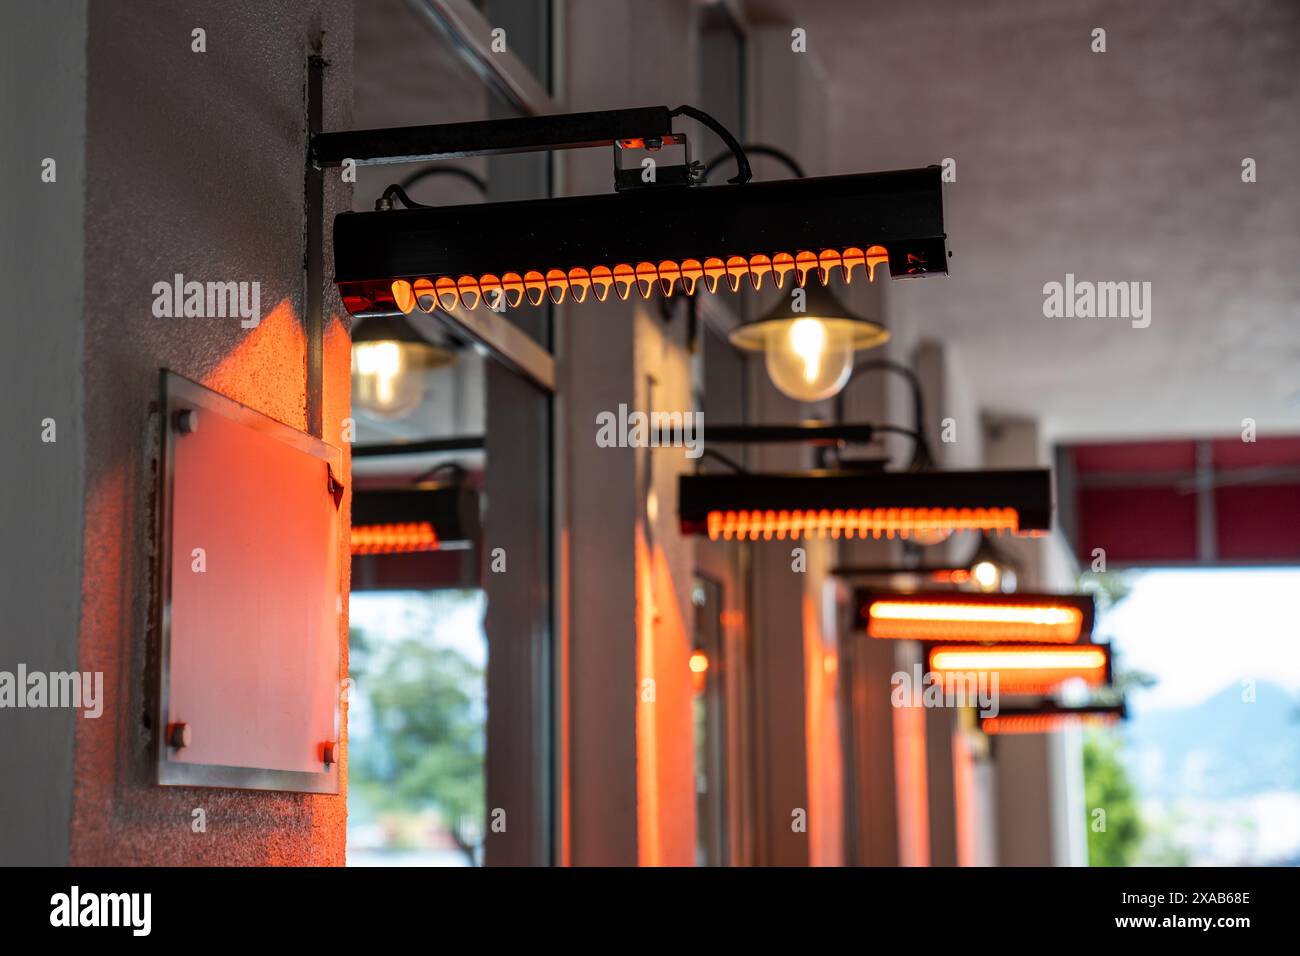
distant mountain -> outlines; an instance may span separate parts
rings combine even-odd
[[[1254,702],[1244,702],[1241,685],[1230,685],[1194,707],[1142,711],[1123,726],[1126,740],[1124,759],[1144,796],[1166,799],[1180,797],[1221,798],[1246,796],[1273,791],[1300,791],[1300,701],[1278,685],[1261,682],[1256,685]]]

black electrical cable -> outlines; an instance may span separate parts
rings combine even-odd
[[[879,433],[887,433],[903,435],[910,438],[914,441],[918,442],[922,440],[923,436],[916,430],[890,424],[874,425],[874,430]]]
[[[776,147],[761,144],[745,143],[741,147],[747,156],[764,156],[775,159],[787,167],[796,178],[805,178],[806,174],[801,165],[788,153]],[[701,180],[706,182],[713,171],[728,158],[735,154],[731,152],[725,152],[716,156],[705,165]]]
[[[462,167],[431,164],[412,172],[397,184],[404,190],[408,190],[418,183],[428,178],[439,175],[445,175],[459,178],[469,183],[481,194],[486,195],[487,191],[487,184],[485,180],[475,173]]]
[[[703,463],[703,458],[707,457],[715,459],[726,465],[738,474],[748,474],[747,470],[742,466],[729,457],[712,449],[704,448],[702,450],[700,462]]]
[[[900,426],[889,424],[872,425],[875,432],[902,435],[912,440],[914,447],[919,449],[924,440],[923,436],[915,430]],[[842,454],[844,443],[837,446],[831,446],[821,451],[832,454],[838,467],[843,467],[844,460]],[[918,459],[915,451],[911,470],[917,470],[915,464]],[[818,460],[823,461],[822,468],[826,459],[824,456]],[[928,457],[922,456],[923,461],[929,462]]]
[[[670,116],[685,116],[694,119],[712,130],[719,136],[731,151],[737,162],[737,175],[728,181],[731,183],[738,184],[748,183],[752,178],[752,171],[744,148],[725,126],[709,114],[690,105],[682,105],[671,111]]]
[[[444,462],[433,467],[412,479],[411,483],[415,484],[430,480],[443,471],[451,472],[453,476],[452,481],[458,483],[468,474],[468,470],[458,462]]]
[[[878,427],[878,431],[902,435],[911,439],[914,447],[913,457],[909,465],[912,471],[928,470],[934,467],[934,461],[930,451],[927,439],[923,432],[892,425]]]
[[[398,184],[392,184],[387,187],[382,195],[381,200],[390,202],[395,199],[401,202],[403,206],[409,209],[418,208],[430,208],[425,204],[419,203],[411,200],[402,186]]]

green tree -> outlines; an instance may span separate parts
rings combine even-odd
[[[1083,745],[1084,785],[1087,823],[1089,866],[1126,866],[1133,865],[1142,846],[1145,830],[1132,781],[1119,758],[1119,735],[1102,731],[1092,731],[1085,735]],[[1104,817],[1096,813],[1097,809],[1104,811]]]

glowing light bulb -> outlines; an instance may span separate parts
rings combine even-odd
[[[395,381],[402,369],[400,350],[397,342],[376,342],[359,344],[356,350],[357,367],[359,374],[370,377],[374,384],[374,392],[376,399],[382,403],[392,403],[395,392]]]
[[[1004,592],[1008,593],[1014,591],[1016,586],[1016,576],[1013,563],[1000,549],[986,532],[981,535],[980,541],[972,557],[969,570],[971,578],[979,590],[986,593]]]
[[[423,386],[403,351],[411,347],[395,341],[374,341],[354,344],[352,357],[353,403],[380,417],[395,418],[407,414],[418,406],[424,391]]]
[[[791,349],[802,359],[804,364],[803,375],[804,381],[811,384],[817,381],[827,337],[823,324],[815,319],[803,318],[794,322],[789,333]]]
[[[802,317],[770,331],[765,352],[766,367],[774,385],[789,397],[805,402],[821,401],[837,393],[847,381],[852,369],[854,350],[852,331],[841,324],[812,317]]]
[[[707,672],[709,668],[709,658],[705,652],[697,649],[693,651],[688,660],[688,666],[691,673],[691,678],[694,694],[699,695],[704,693],[707,687]]]
[[[991,561],[983,560],[975,564],[971,570],[971,574],[976,584],[982,591],[993,592],[999,590],[1001,579],[1001,569]]]
[[[424,397],[427,371],[450,363],[455,357],[450,351],[423,338],[408,326],[405,319],[381,318],[369,318],[355,328],[351,359],[352,399],[354,406],[377,418],[394,419],[403,417],[416,409]]]
[[[889,332],[878,323],[855,316],[820,282],[810,277],[806,287],[796,287],[761,318],[738,326],[728,334],[735,347],[764,353],[767,372],[775,388],[799,402],[817,402],[833,396],[846,384],[852,374],[855,352],[880,346],[889,339]]]

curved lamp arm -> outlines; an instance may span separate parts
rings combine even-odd
[[[914,455],[909,467],[913,470],[920,470],[933,467],[935,463],[930,447],[925,425],[924,398],[919,378],[910,367],[891,359],[871,359],[855,365],[844,388],[863,373],[874,371],[885,371],[900,375],[908,382],[913,397],[914,435]],[[845,413],[844,389],[835,396],[835,422],[843,422]]]

